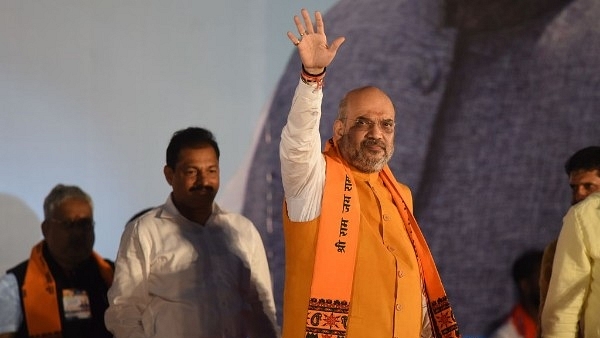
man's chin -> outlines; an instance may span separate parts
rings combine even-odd
[[[372,155],[373,156],[381,155],[382,154],[384,155],[386,151],[385,148],[382,147],[377,145],[373,145],[371,146],[367,146],[363,147],[364,152]]]
[[[63,256],[64,261],[69,262],[73,267],[77,266],[81,264],[91,257],[92,253],[92,251],[88,250],[81,250],[83,251],[71,252],[68,256],[64,257]]]
[[[367,160],[357,161],[351,164],[358,169],[362,172],[367,173],[373,173],[382,170],[385,164],[381,159],[380,159],[376,161],[374,160]]]
[[[386,157],[384,152],[379,153],[379,154],[371,156],[365,156],[365,160],[364,162],[369,164],[371,166],[382,166],[384,165],[386,161]]]

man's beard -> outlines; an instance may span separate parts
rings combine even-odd
[[[359,148],[354,148],[350,138],[348,134],[344,134],[338,142],[338,147],[343,158],[351,165],[360,171],[366,173],[372,173],[381,171],[391,158],[393,154],[394,148],[393,144],[388,147],[386,145],[383,141],[370,138],[363,140],[360,144]],[[376,145],[380,146],[384,153],[382,157],[376,158],[374,157],[367,148],[372,145]]]

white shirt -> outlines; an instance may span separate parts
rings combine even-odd
[[[0,278],[0,333],[17,332],[23,319],[19,291],[18,283],[15,275],[11,273],[8,273]]]
[[[512,319],[513,318],[509,318],[489,337],[492,338],[523,338],[523,336],[519,333],[517,329],[514,325]]]
[[[582,320],[584,338],[600,337],[600,197],[600,193],[595,193],[570,208],[563,220],[563,226],[560,233],[554,258],[552,276],[550,281],[548,293],[541,317],[542,333],[543,338],[577,338],[578,321]]]
[[[126,337],[213,338],[276,337],[275,310],[269,270],[265,252],[259,233],[251,222],[241,215],[225,212],[213,203],[213,213],[204,227],[188,220],[179,213],[170,197],[165,204],[145,214],[127,225],[122,237],[117,257],[114,282],[108,293],[109,307],[105,315],[106,326],[117,338]]]

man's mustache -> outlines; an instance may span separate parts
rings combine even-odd
[[[368,147],[371,146],[376,145],[380,147],[385,151],[387,152],[386,145],[382,140],[375,139],[371,138],[363,140],[362,142],[362,146],[364,147]]]
[[[198,186],[193,186],[188,190],[191,192],[197,191],[214,192],[214,188],[210,186],[200,185],[196,185]]]

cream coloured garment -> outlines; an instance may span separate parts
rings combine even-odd
[[[578,321],[582,319],[583,337],[587,338],[600,337],[600,268],[600,203],[600,193],[595,193],[570,208],[563,220],[563,226],[560,233],[554,258],[552,275],[546,300],[542,313],[542,337],[547,338],[577,338]]]

